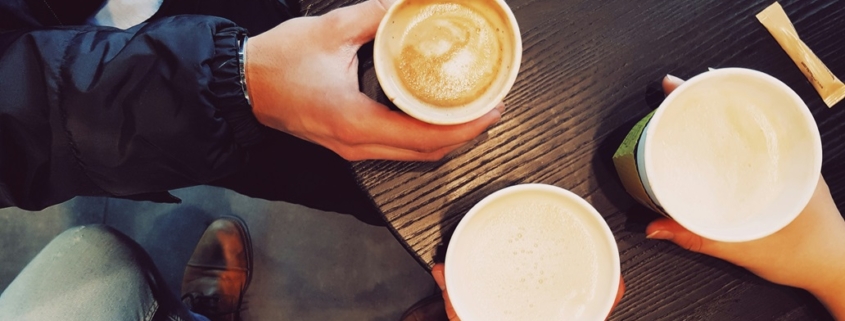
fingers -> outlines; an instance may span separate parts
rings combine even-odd
[[[682,84],[685,81],[677,77],[667,74],[664,78],[662,82],[662,84],[665,95],[669,95],[676,88]]]
[[[445,268],[444,264],[440,263],[436,263],[432,268],[431,272],[436,284],[437,284],[441,291],[445,291],[446,289],[445,276],[444,272]]]
[[[623,278],[620,276],[619,286],[617,294],[611,309],[611,312],[616,307],[623,297],[626,289],[625,283]]]
[[[443,297],[445,304],[447,316],[450,321],[460,321],[450,302],[448,294],[446,287],[444,269],[444,265],[441,263],[439,263],[434,265],[431,272],[435,282],[438,286],[442,292]]]
[[[346,33],[346,39],[351,40],[354,44],[361,45],[372,40],[383,17],[396,0],[368,0],[358,4],[337,9],[323,16],[331,21],[327,23],[333,24],[337,31]]]
[[[401,112],[393,111],[361,94],[359,105],[367,105],[362,108],[358,123],[357,133],[348,135],[358,140],[348,143],[367,144],[378,144],[422,152],[430,152],[439,150],[445,147],[467,143],[483,133],[490,127],[500,120],[505,106],[501,103],[491,111],[478,119],[467,123],[455,125],[437,125],[429,124],[413,118]]]
[[[713,255],[712,250],[714,243],[713,241],[703,238],[689,231],[673,220],[666,218],[661,218],[650,223],[646,230],[646,237],[650,239],[657,239],[670,241],[685,249],[696,252]]]
[[[607,319],[609,318],[613,311],[621,300],[623,298],[625,290],[625,284],[623,279],[620,274],[620,279],[616,296],[612,305],[611,309],[606,318]]]

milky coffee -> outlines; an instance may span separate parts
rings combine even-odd
[[[603,320],[607,312],[601,303],[608,300],[608,280],[613,265],[607,239],[602,230],[599,220],[583,213],[584,208],[553,193],[530,191],[506,195],[484,205],[466,225],[450,246],[447,267],[455,269],[447,272],[447,278],[460,278],[459,286],[448,288],[462,320],[483,320],[487,321],[506,320]],[[449,260],[459,260],[461,264],[452,264]],[[465,240],[471,240],[472,245],[467,247]],[[610,288],[615,290],[615,282]]]
[[[506,33],[508,29],[505,16],[498,7],[482,4],[488,0],[446,2],[433,0],[408,0],[397,4],[404,12],[414,12],[400,34],[399,45],[401,49],[399,55],[393,58],[398,78],[408,92],[424,103],[439,107],[451,107],[464,105],[473,101],[489,90],[499,76],[503,58],[503,46],[507,45]]]
[[[821,161],[819,133],[812,116],[799,97],[785,85],[772,77],[753,70],[728,68],[709,72],[691,80],[667,99],[649,123],[644,147],[646,172],[653,196],[666,212],[687,228],[705,237],[723,241],[745,241],[767,236],[788,224],[806,204],[818,180]]]

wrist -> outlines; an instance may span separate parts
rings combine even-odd
[[[209,107],[216,111],[216,115],[226,122],[233,136],[235,143],[240,147],[247,147],[257,144],[261,139],[260,126],[253,114],[250,106],[245,96],[240,79],[239,46],[245,35],[245,30],[237,27],[233,27],[217,32],[214,36],[214,54],[209,61],[205,62],[210,70],[207,87],[208,96],[203,92],[202,97],[212,98],[209,102]]]
[[[805,271],[806,275],[811,278],[808,282],[807,286],[803,288],[815,296],[830,312],[837,320],[845,320],[845,221],[841,221],[841,216],[837,210],[831,217],[835,217],[837,220],[833,222],[829,222],[828,227],[832,230],[824,231],[818,231],[822,233],[827,232],[829,236],[826,244],[817,244],[817,248],[821,249],[826,255],[810,268]]]
[[[813,196],[799,218],[803,227],[800,232],[801,237],[792,240],[803,244],[795,255],[798,262],[804,262],[803,266],[795,272],[802,281],[792,285],[803,288],[815,296],[833,311],[831,304],[839,300],[839,317],[845,321],[845,307],[845,221],[832,198],[829,188],[822,177]]]
[[[838,293],[832,292],[827,292],[821,295],[814,293],[812,293],[826,308],[831,314],[835,320],[845,320],[845,291],[840,290]]]
[[[261,93],[264,89],[265,83],[262,70],[262,66],[264,63],[262,55],[263,54],[261,46],[263,39],[262,34],[249,39],[244,45],[245,49],[244,72],[244,82],[246,85],[246,93],[249,97],[253,113],[258,121],[263,125],[273,127],[269,124],[267,115],[264,111],[264,98]]]
[[[816,286],[807,288],[805,289],[819,300],[837,320],[845,320],[845,265],[840,265],[841,269],[838,273],[833,272],[835,276],[827,278]]]

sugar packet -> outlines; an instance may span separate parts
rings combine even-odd
[[[762,23],[813,85],[829,108],[845,98],[845,84],[837,78],[799,37],[795,28],[779,3],[775,2],[757,15],[757,19]]]

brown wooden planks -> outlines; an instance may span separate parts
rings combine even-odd
[[[353,165],[360,183],[390,223],[394,233],[424,265],[430,265],[456,223],[472,205],[495,190],[518,183],[548,183],[567,188],[586,198],[603,214],[617,237],[628,292],[611,319],[616,320],[809,320],[830,318],[820,305],[805,292],[768,283],[731,264],[679,249],[669,243],[646,240],[641,230],[656,216],[634,203],[621,187],[609,159],[627,129],[659,103],[658,81],[666,72],[687,78],[712,67],[740,66],[764,71],[788,83],[809,104],[822,132],[825,158],[823,172],[839,205],[845,205],[844,104],[828,109],[795,66],[753,17],[772,1],[748,1],[516,0],[509,1],[523,32],[524,58],[518,82],[506,100],[508,107],[502,122],[489,130],[489,138],[467,150],[438,163],[360,162]],[[845,0],[795,0],[782,2],[805,42],[841,77],[845,77]],[[384,101],[371,68],[371,58],[362,54],[362,87],[377,89],[367,93]],[[357,1],[340,0],[336,1],[304,1],[302,10],[314,15]]]

